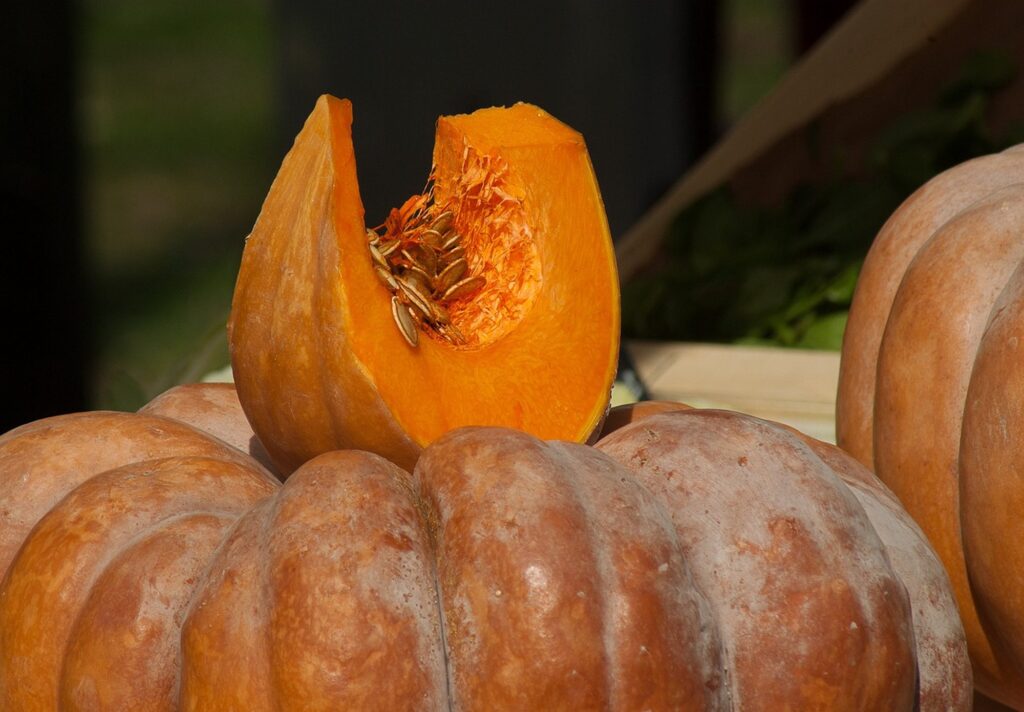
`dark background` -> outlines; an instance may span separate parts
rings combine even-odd
[[[194,379],[228,363],[223,328],[243,241],[284,152],[319,93],[327,92],[353,99],[361,188],[371,220],[419,189],[428,170],[435,116],[523,100],[538,104],[585,135],[602,188],[613,233],[620,234],[853,3],[848,1],[610,2],[429,3],[226,0],[215,3],[113,0],[72,3],[11,3],[4,47],[1,117],[5,146],[0,158],[0,200],[4,229],[0,294],[7,307],[0,344],[0,432],[39,417],[89,408],[133,409],[172,384]]]

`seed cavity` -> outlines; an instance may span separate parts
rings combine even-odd
[[[410,198],[400,209],[393,209],[383,225],[366,230],[367,243],[374,270],[381,282],[391,293],[392,316],[398,330],[411,347],[418,346],[418,330],[431,331],[449,344],[460,345],[467,343],[464,335],[452,324],[449,309],[452,303],[473,296],[487,284],[482,275],[470,275],[462,236],[454,230],[455,211],[440,208],[433,201],[433,182],[429,182],[423,194]]]

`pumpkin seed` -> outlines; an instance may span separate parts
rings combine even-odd
[[[432,228],[428,228],[421,233],[423,244],[435,250],[439,249],[445,240],[442,234]]]
[[[446,266],[437,277],[435,290],[442,293],[446,291],[463,277],[468,267],[468,264],[465,258],[460,257]]]
[[[379,279],[391,290],[394,291],[398,289],[398,284],[390,270],[375,265],[374,270]]]
[[[428,294],[432,291],[431,285],[433,280],[428,274],[418,267],[413,266],[406,271],[403,275],[410,283],[414,284],[421,293]]]
[[[436,217],[430,227],[431,230],[433,230],[442,235],[448,231],[452,224],[454,215],[451,210],[446,210]]]
[[[375,244],[368,244],[369,250],[374,263],[381,268],[390,271],[390,266],[384,255],[382,253]]]
[[[464,247],[459,246],[443,253],[443,259],[449,262],[451,262],[465,257],[466,253]]]
[[[482,276],[477,275],[463,279],[450,287],[443,293],[441,299],[445,301],[457,299],[467,296],[485,285],[486,281]]]
[[[418,344],[418,333],[415,322],[408,308],[400,302],[397,297],[392,297],[391,303],[393,319],[403,337],[410,346],[415,348]]]
[[[462,236],[457,233],[452,233],[447,237],[446,237],[440,248],[442,252],[448,252],[462,245],[461,244]]]
[[[379,250],[382,255],[386,257],[392,254],[395,250],[399,248],[401,241],[399,238],[381,243]]]
[[[451,323],[448,301],[458,300],[472,295],[487,284],[484,276],[467,276],[469,269],[462,236],[453,229],[454,215],[450,209],[434,215],[433,195],[424,193],[419,202],[407,201],[402,210],[393,210],[382,230],[367,228],[366,235],[375,273],[391,293],[392,317],[403,338],[413,348],[418,347],[419,329],[432,330],[433,334],[451,344],[465,344],[466,340],[461,331]]]
[[[438,260],[437,253],[431,248],[424,244],[413,244],[402,250],[402,256],[409,262],[410,266],[417,267],[430,276],[436,274]]]
[[[430,299],[422,294],[413,284],[404,277],[398,277],[397,280],[400,290],[414,308],[419,311],[422,316],[427,318],[431,318]]]

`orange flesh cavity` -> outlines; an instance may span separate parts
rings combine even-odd
[[[515,327],[529,309],[541,281],[539,260],[523,202],[506,180],[507,168],[500,156],[481,155],[466,145],[460,169],[439,179],[433,171],[426,192],[408,198],[400,209],[392,209],[382,228],[381,243],[423,246],[425,232],[443,212],[452,214],[452,234],[458,234],[468,268],[462,278],[481,277],[485,286],[461,296],[435,299],[446,311],[459,336],[452,340],[443,339],[433,328],[420,322],[421,333],[448,343],[454,348],[478,348],[500,338]],[[395,262],[402,264],[404,259],[400,256]]]
[[[536,107],[522,104],[506,109],[489,109],[439,120],[434,157],[433,191],[434,211],[453,210],[455,230],[462,235],[470,275],[482,275],[487,283],[476,293],[446,305],[453,323],[467,340],[456,346],[422,328],[418,348],[407,346],[390,316],[391,294],[374,272],[364,240],[339,239],[340,273],[350,311],[345,320],[353,352],[400,426],[418,443],[424,444],[461,425],[503,425],[522,429],[546,439],[584,440],[605,412],[617,360],[619,322],[617,278],[610,236],[597,186],[582,137]],[[335,216],[338,235],[352,234],[352,215],[341,209]]]
[[[532,305],[542,278],[533,230],[529,225],[521,196],[507,182],[507,167],[499,156],[481,155],[466,145],[460,173],[440,178],[435,188],[440,202],[453,210],[455,229],[463,235],[469,274],[482,276],[486,280],[484,286],[476,295],[455,304],[450,310],[452,321],[465,337],[469,347],[478,347],[499,339],[515,327]]]

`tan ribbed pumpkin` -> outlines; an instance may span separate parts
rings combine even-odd
[[[1024,503],[1019,461],[1024,435],[1024,375],[1020,351],[1024,325],[1024,151],[1019,147],[954,166],[924,185],[895,212],[878,235],[865,262],[852,305],[843,347],[837,409],[838,443],[878,473],[922,527],[948,570],[965,626],[979,690],[1017,708],[1024,708],[1024,584],[1018,575],[1024,564],[1024,533],[1019,514]]]
[[[154,414],[89,413],[45,419],[0,436],[0,512],[4,514],[0,558],[0,709],[34,710],[679,709],[967,709],[971,690],[963,640],[944,574],[920,535],[878,481],[840,452],[771,423],[731,413],[692,410],[643,418],[606,436],[596,447],[541,440],[511,429],[464,427],[426,447],[412,474],[370,453],[335,450],[304,464],[282,485],[250,456],[185,424]],[[178,417],[199,419],[178,403]]]

